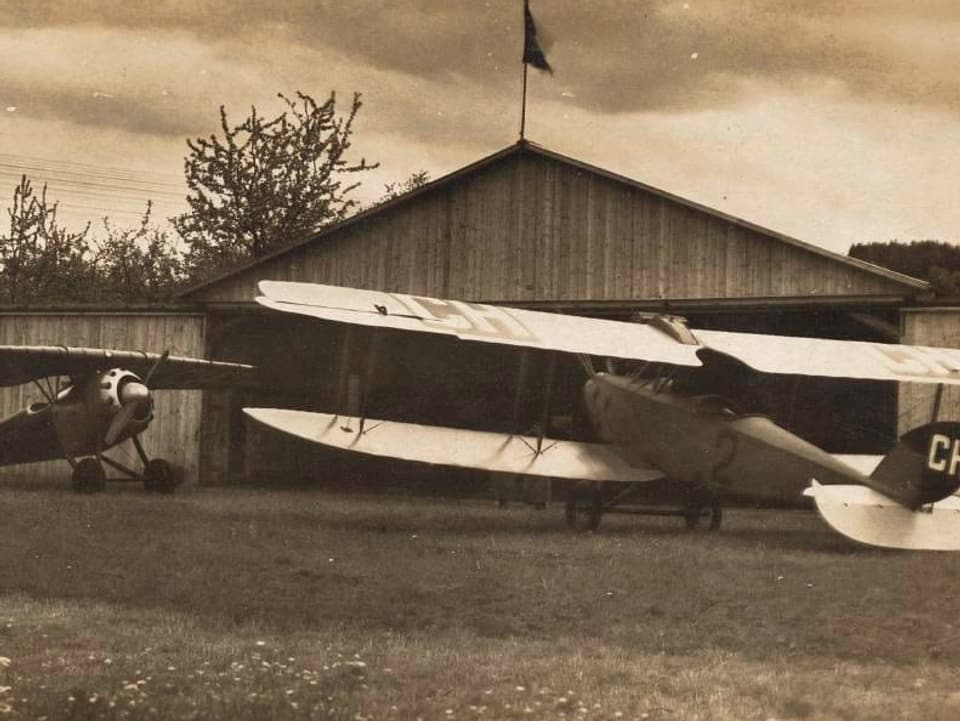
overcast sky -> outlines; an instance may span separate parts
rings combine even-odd
[[[551,149],[842,253],[852,242],[931,238],[960,242],[957,171],[960,166],[960,3],[951,0],[530,0],[555,74],[531,70],[526,137]],[[306,92],[319,100],[335,89],[346,108],[352,92],[362,92],[364,104],[355,126],[354,157],[380,162],[380,168],[366,175],[358,199],[368,202],[382,194],[384,184],[425,168],[433,179],[518,140],[523,32],[521,0],[342,0],[153,0],[148,4],[115,0],[0,0],[0,184],[6,206],[21,172],[49,183],[49,197],[61,200],[61,219],[73,225],[106,213],[119,223],[132,223],[149,196],[162,217],[182,210],[185,139],[217,131],[220,104],[239,123],[253,105],[266,112],[278,111],[276,93]]]

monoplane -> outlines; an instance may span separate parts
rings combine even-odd
[[[761,415],[738,412],[734,403],[713,392],[703,392],[698,380],[736,363],[756,373],[960,385],[960,350],[867,342],[689,329],[680,319],[655,315],[642,323],[596,319],[451,300],[305,283],[260,281],[258,302],[267,308],[348,324],[453,336],[460,339],[577,354],[588,376],[583,388],[584,405],[601,443],[547,438],[542,428],[534,437],[284,409],[245,408],[250,417],[276,429],[323,445],[402,460],[578,480],[567,500],[568,521],[585,514],[588,526],[597,527],[602,513],[613,508],[624,494],[604,494],[609,483],[634,484],[665,480],[686,490],[687,504],[679,511],[692,526],[705,514],[714,528],[721,524],[719,492],[760,500],[794,503],[809,495],[828,524],[844,535],[867,544],[894,548],[960,550],[960,497],[953,495],[960,484],[960,424],[938,420],[909,432],[870,470],[824,451]],[[615,359],[602,373],[593,369],[597,358]]]
[[[107,479],[104,464],[123,474],[115,480],[141,480],[148,491],[171,493],[181,479],[175,468],[165,459],[148,457],[139,438],[153,419],[154,403],[152,389],[201,389],[234,385],[247,377],[253,368],[247,365],[178,357],[150,352],[59,346],[0,346],[0,387],[32,383],[44,398],[0,421],[0,466],[63,459],[71,464],[73,488],[78,492],[91,493],[102,491]],[[104,452],[130,439],[143,465],[138,472]]]

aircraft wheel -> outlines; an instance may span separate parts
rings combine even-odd
[[[599,492],[595,489],[574,488],[568,493],[565,506],[565,518],[568,526],[580,530],[596,530],[599,526],[602,513],[601,498]]]
[[[173,466],[166,460],[159,458],[155,458],[150,460],[146,465],[143,472],[143,477],[144,487],[146,491],[167,494],[173,493],[179,481],[174,472]]]
[[[78,493],[91,494],[100,492],[104,490],[106,481],[106,476],[102,465],[96,458],[84,458],[79,461],[73,470],[72,481],[74,490]]]
[[[708,530],[715,531],[721,527],[722,523],[722,507],[719,499],[714,493],[710,493],[705,496],[695,497],[688,507],[684,516],[687,529],[692,530],[698,527],[704,515],[705,511],[709,513],[709,521]]]

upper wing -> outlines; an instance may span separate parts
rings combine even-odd
[[[732,356],[758,371],[768,373],[907,382],[960,384],[960,349],[955,349],[706,330],[694,330],[698,344],[684,344],[650,325],[573,316],[464,302],[308,283],[260,281],[258,303],[274,309],[345,323],[451,335],[461,339],[700,367],[697,351],[706,348]]]
[[[686,366],[700,366],[701,362],[696,356],[697,345],[684,345],[651,326],[466,302],[317,284],[271,281],[261,281],[258,285],[261,295],[255,300],[269,308],[345,323],[449,335],[467,340],[587,354],[654,361]]]
[[[663,474],[654,468],[631,466],[609,445],[544,438],[539,454],[536,449],[537,438],[526,436],[370,419],[361,420],[355,417],[285,409],[244,408],[244,413],[262,424],[315,443],[345,450],[408,461],[500,472],[583,480],[632,482],[645,482],[662,478]]]
[[[694,333],[702,345],[736,358],[758,371],[769,373],[906,382],[960,384],[960,349],[941,348],[841,340],[768,335],[707,330],[698,330]]]
[[[74,377],[118,367],[128,370],[145,377],[161,358],[160,354],[149,352],[60,346],[0,346],[0,386],[13,386],[46,377],[63,376]],[[161,362],[149,381],[153,389],[194,389],[235,385],[248,378],[254,367],[249,365],[170,356]]]

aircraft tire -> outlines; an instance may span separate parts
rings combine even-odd
[[[172,494],[178,484],[178,480],[175,475],[172,465],[167,460],[160,458],[156,458],[150,460],[145,466],[143,474],[143,481],[145,490],[149,492],[153,492],[165,494]]]
[[[600,493],[595,488],[586,489],[577,487],[573,489],[568,493],[565,506],[565,518],[568,526],[575,529],[593,531],[599,527],[602,513]]]
[[[688,507],[684,517],[687,529],[692,530],[696,529],[700,524],[703,514],[704,509],[709,508],[709,524],[706,530],[713,531],[719,530],[722,524],[722,519],[723,515],[720,501],[716,494],[710,493],[707,498],[703,497],[695,498]]]
[[[92,494],[104,491],[106,480],[106,476],[102,465],[96,458],[83,458],[78,462],[73,471],[72,480],[74,491],[78,493],[88,494]]]

